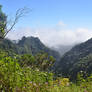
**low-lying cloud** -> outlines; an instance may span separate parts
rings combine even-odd
[[[59,30],[56,28],[47,28],[49,29],[45,28],[47,29],[43,28],[45,29],[41,28],[34,29],[30,28],[19,28],[14,31],[12,31],[6,36],[9,38],[13,40],[21,39],[21,37],[26,36],[26,37],[31,36],[39,37],[40,40],[46,45],[51,47],[54,46],[54,47],[58,45],[70,45],[75,44],[86,41],[87,40],[92,37],[92,30],[90,30],[83,28],[79,28],[75,30],[69,30],[59,29]]]

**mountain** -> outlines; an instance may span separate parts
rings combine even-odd
[[[72,79],[75,79],[77,75],[78,72],[83,71],[81,72],[88,74],[86,73],[91,74],[92,72],[92,38],[87,41],[83,43],[79,44],[75,46],[69,51],[63,55],[63,56],[55,67],[55,72],[61,75],[68,77],[72,77]]]
[[[12,52],[17,53],[18,53],[18,49],[17,45],[12,42],[11,40],[7,39],[2,39],[4,40],[0,41],[0,49],[3,50]]]
[[[54,50],[52,50],[46,46],[41,42],[39,38],[35,37],[23,37],[17,44],[20,48],[19,53],[22,54],[27,53],[35,55],[36,54],[42,51],[48,53],[48,55],[51,55],[58,60],[60,59],[60,56],[58,52]]]
[[[54,47],[50,48],[59,52],[60,56],[62,56],[67,52],[72,49],[73,46],[74,48],[74,45],[60,45],[56,47]]]
[[[8,39],[4,39],[0,44],[0,49],[3,49],[7,51],[8,50],[13,52],[17,54],[33,54],[34,55],[40,52],[44,52],[49,54],[47,55],[50,55],[54,57],[57,61],[60,59],[60,56],[58,52],[54,50],[52,50],[44,45],[40,40],[39,38],[35,37],[23,37],[22,39],[17,42],[18,41],[12,41]]]

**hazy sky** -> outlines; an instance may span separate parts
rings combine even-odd
[[[42,41],[46,44],[50,46],[60,45],[61,44],[66,45],[76,43],[82,41],[84,41],[92,37],[92,4],[92,0],[0,0],[0,4],[3,5],[3,10],[8,16],[12,18],[14,15],[17,9],[21,8],[25,6],[33,10],[29,13],[29,14],[22,18],[16,26],[14,33],[13,32],[9,33],[8,37],[9,37],[12,39],[18,39],[22,36],[24,35],[27,36],[33,35],[34,36],[38,36],[41,40]]]

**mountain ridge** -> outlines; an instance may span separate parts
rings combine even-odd
[[[52,55],[57,61],[60,59],[60,56],[58,52],[54,50],[53,50],[46,46],[41,42],[39,38],[35,37],[31,37],[33,36],[29,37],[24,37],[16,43],[16,41],[12,41],[8,39],[4,39],[0,44],[0,49],[8,50],[12,50],[14,53],[19,54],[33,54],[34,55],[41,52],[48,53],[48,55]]]
[[[92,38],[83,43],[79,44],[75,46],[69,51],[63,55],[63,56],[58,63],[55,69],[55,73],[56,71],[57,73],[67,77],[71,76],[75,78],[76,77],[78,72],[83,71],[89,73],[88,71],[90,70],[90,74],[92,71],[91,72],[92,66],[92,64],[91,66],[92,62],[91,63],[92,59],[91,56],[92,58]],[[90,64],[87,63],[91,62],[90,63]]]

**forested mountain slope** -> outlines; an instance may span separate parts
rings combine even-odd
[[[1,43],[0,41],[0,49],[3,49],[7,51],[11,51],[17,54],[33,54],[34,55],[38,53],[43,52],[48,53],[48,55],[50,55],[54,57],[55,59],[59,60],[60,58],[60,56],[58,52],[53,50],[52,50],[44,45],[39,39],[40,38],[34,37],[24,37],[20,40],[19,41],[18,43],[15,43],[8,39],[4,39]]]
[[[58,63],[55,69],[55,73],[56,71],[59,75],[60,74],[64,76],[69,76],[67,77],[72,76],[72,78],[75,78],[78,72],[82,71],[86,73],[87,74],[88,72],[88,74],[92,73],[92,38],[87,41],[78,45],[77,45],[70,50],[70,51],[65,54],[64,55]]]

